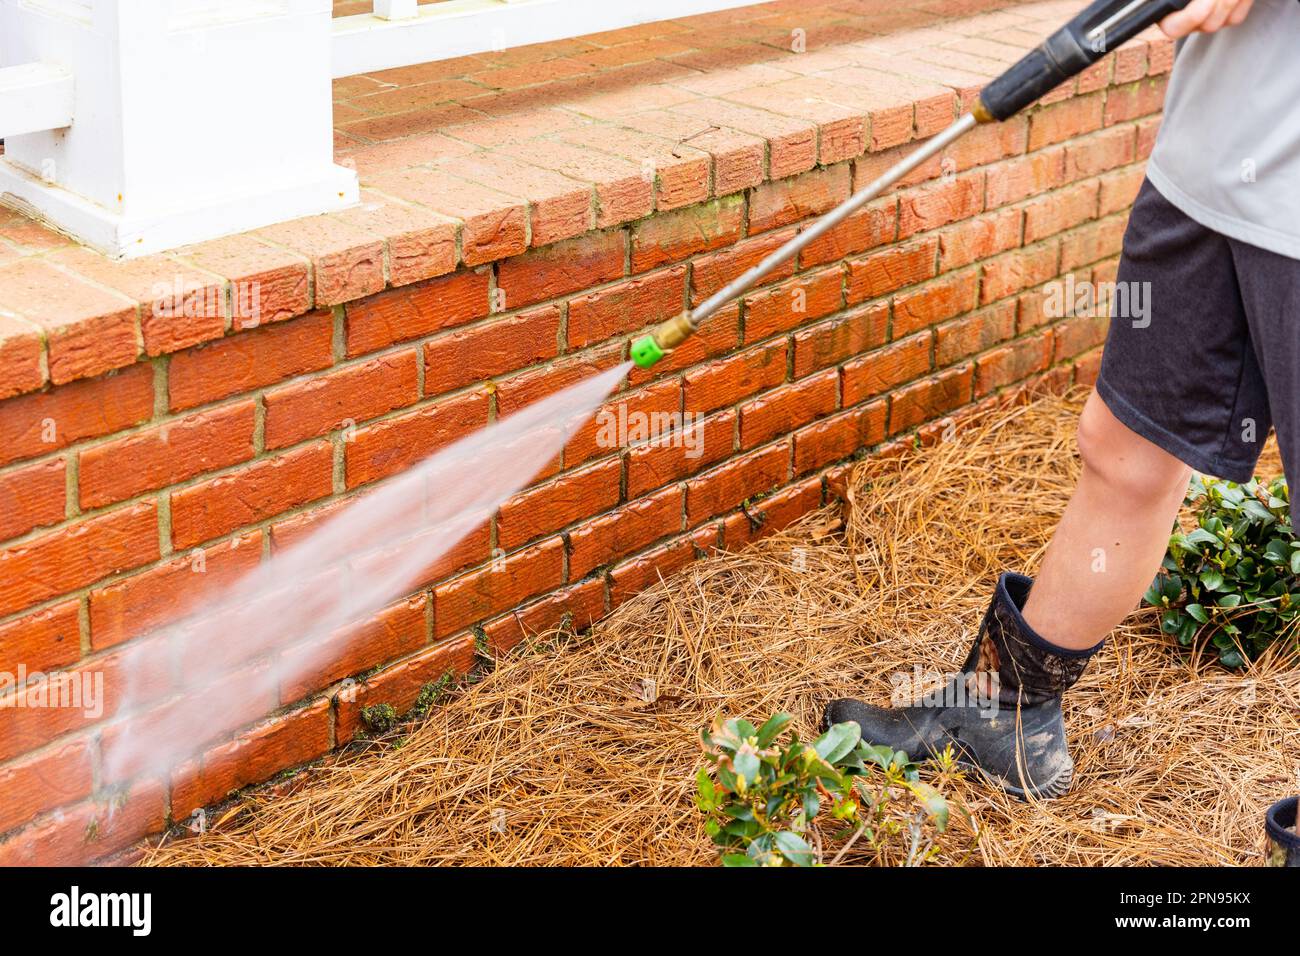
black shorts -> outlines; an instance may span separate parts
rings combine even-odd
[[[1125,234],[1110,323],[1096,389],[1110,411],[1128,427],[1202,473],[1239,482],[1249,481],[1271,426],[1276,432],[1287,475],[1300,477],[1300,261],[1226,237],[1199,224],[1171,204],[1147,180],[1136,199]]]

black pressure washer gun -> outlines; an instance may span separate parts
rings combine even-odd
[[[692,335],[703,321],[754,286],[757,282],[927,160],[937,154],[979,124],[1006,120],[1170,13],[1184,8],[1190,0],[1097,0],[982,90],[972,110],[886,171],[882,175],[701,304],[658,326],[632,344],[631,356],[636,365],[648,369]]]

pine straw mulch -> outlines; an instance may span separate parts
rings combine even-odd
[[[851,692],[887,703],[892,674],[960,666],[999,570],[1035,568],[1078,472],[1073,425],[1084,396],[1077,392],[984,411],[932,447],[857,465],[844,504],[828,507],[743,551],[698,562],[627,603],[582,635],[545,635],[433,708],[420,725],[301,773],[293,787],[250,791],[207,835],[167,840],[144,861],[153,864],[494,864],[498,865],[713,864],[717,859],[692,802],[700,729],[720,713],[760,720],[781,709],[792,713],[801,736],[811,739],[824,701]],[[1271,657],[1240,676],[1223,671],[1208,655],[1180,656],[1160,634],[1150,610],[1136,613],[1116,632],[1067,701],[1066,718],[1077,769],[1074,791],[1054,803],[1023,804],[968,780],[942,782],[977,824],[954,823],[941,843],[936,862],[986,864],[1251,864],[1260,861],[1264,808],[1296,790],[1300,667]],[[897,862],[898,852],[877,854],[859,840],[843,863]],[[1280,473],[1274,451],[1260,471]]]

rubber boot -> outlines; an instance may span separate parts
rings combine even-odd
[[[1268,847],[1266,865],[1277,867],[1293,867],[1300,868],[1300,833],[1296,832],[1297,820],[1297,808],[1300,798],[1293,797],[1277,802],[1267,811],[1266,826]]]
[[[963,767],[977,770],[992,784],[1024,800],[1031,795],[1043,799],[1061,796],[1070,789],[1074,767],[1067,748],[1061,709],[1062,694],[1079,680],[1089,659],[1103,644],[1084,650],[1068,650],[1049,643],[1028,625],[1021,613],[1033,580],[1020,574],[1003,573],[964,667],[943,688],[906,707],[886,709],[849,699],[835,700],[824,710],[824,726],[849,721],[859,723],[864,741],[905,751],[914,759],[937,756],[950,744]]]

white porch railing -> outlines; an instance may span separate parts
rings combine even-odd
[[[7,151],[0,159],[0,203],[27,211],[110,256],[128,258],[344,207],[359,200],[356,174],[332,163],[331,78],[616,29],[652,21],[743,6],[754,0],[451,0],[421,5],[412,0],[374,0],[373,13],[333,19],[331,0],[0,0],[0,135]]]

